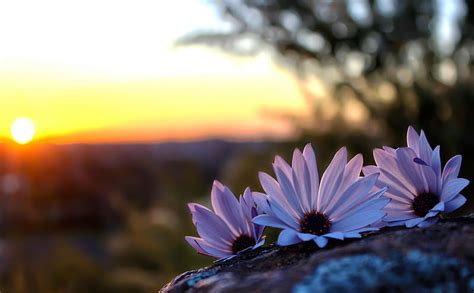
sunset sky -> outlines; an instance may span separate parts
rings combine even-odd
[[[11,123],[18,117],[29,117],[36,125],[36,139],[59,143],[92,142],[135,142],[192,139],[215,137],[242,139],[282,136],[288,135],[288,128],[280,122],[268,118],[261,113],[269,109],[284,109],[295,112],[304,111],[304,104],[292,76],[272,63],[269,56],[261,55],[255,58],[237,58],[206,47],[173,47],[174,41],[185,34],[200,29],[215,29],[223,26],[209,1],[190,0],[170,1],[142,0],[90,0],[74,1],[56,0],[34,1],[36,0],[0,1],[0,138],[9,140]]]

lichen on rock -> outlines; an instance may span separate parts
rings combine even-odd
[[[469,268],[464,266],[456,259],[438,255],[426,254],[417,250],[413,250],[406,255],[394,254],[390,257],[385,259],[372,254],[364,254],[344,257],[326,262],[318,266],[313,273],[308,276],[300,283],[295,286],[293,292],[297,293],[316,292],[376,292],[389,291],[407,292],[416,288],[418,293],[427,292],[471,292],[474,288],[474,275]]]

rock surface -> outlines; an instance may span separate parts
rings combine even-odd
[[[207,291],[218,292],[360,292],[474,292],[474,216],[464,218],[445,220],[427,229],[409,229],[399,228],[386,229],[377,234],[368,235],[364,238],[350,241],[331,241],[325,249],[318,249],[310,243],[300,244],[287,247],[278,247],[273,245],[246,252],[234,258],[218,262],[209,267],[184,273],[162,288],[162,292],[203,292]]]

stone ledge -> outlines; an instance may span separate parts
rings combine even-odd
[[[368,235],[364,238],[350,241],[331,241],[325,249],[317,249],[314,245],[306,243],[285,247],[272,245],[254,250],[199,270],[184,273],[162,288],[160,292],[203,292],[212,290],[214,292],[242,292],[246,291],[257,292],[310,292],[317,288],[321,292],[341,292],[365,290],[414,291],[424,292],[439,289],[444,292],[472,292],[474,285],[474,216],[441,221],[437,224],[427,229],[388,228],[376,234]]]

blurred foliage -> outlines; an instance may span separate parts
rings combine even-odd
[[[277,115],[291,121],[300,137],[296,144],[301,148],[305,142],[313,142],[320,154],[319,158],[324,162],[339,147],[346,144],[351,151],[363,153],[367,163],[371,163],[371,149],[385,145],[398,146],[406,144],[405,135],[408,124],[420,129],[424,129],[433,145],[441,145],[443,161],[460,152],[463,156],[462,176],[471,178],[474,173],[474,138],[471,126],[471,114],[474,110],[474,79],[472,75],[474,60],[474,2],[459,0],[446,1],[424,0],[415,1],[407,0],[300,0],[296,1],[274,0],[223,0],[214,2],[214,6],[228,24],[225,29],[217,29],[211,32],[194,32],[180,39],[177,44],[202,44],[216,46],[232,53],[243,55],[253,55],[263,52],[272,54],[277,62],[295,73],[311,114],[303,117],[282,111]],[[471,185],[466,191],[471,209],[474,201],[470,195],[474,189]],[[259,160],[253,155],[241,159],[240,164]],[[242,168],[242,174],[248,174],[248,168]],[[233,176],[244,176],[233,170]]]

